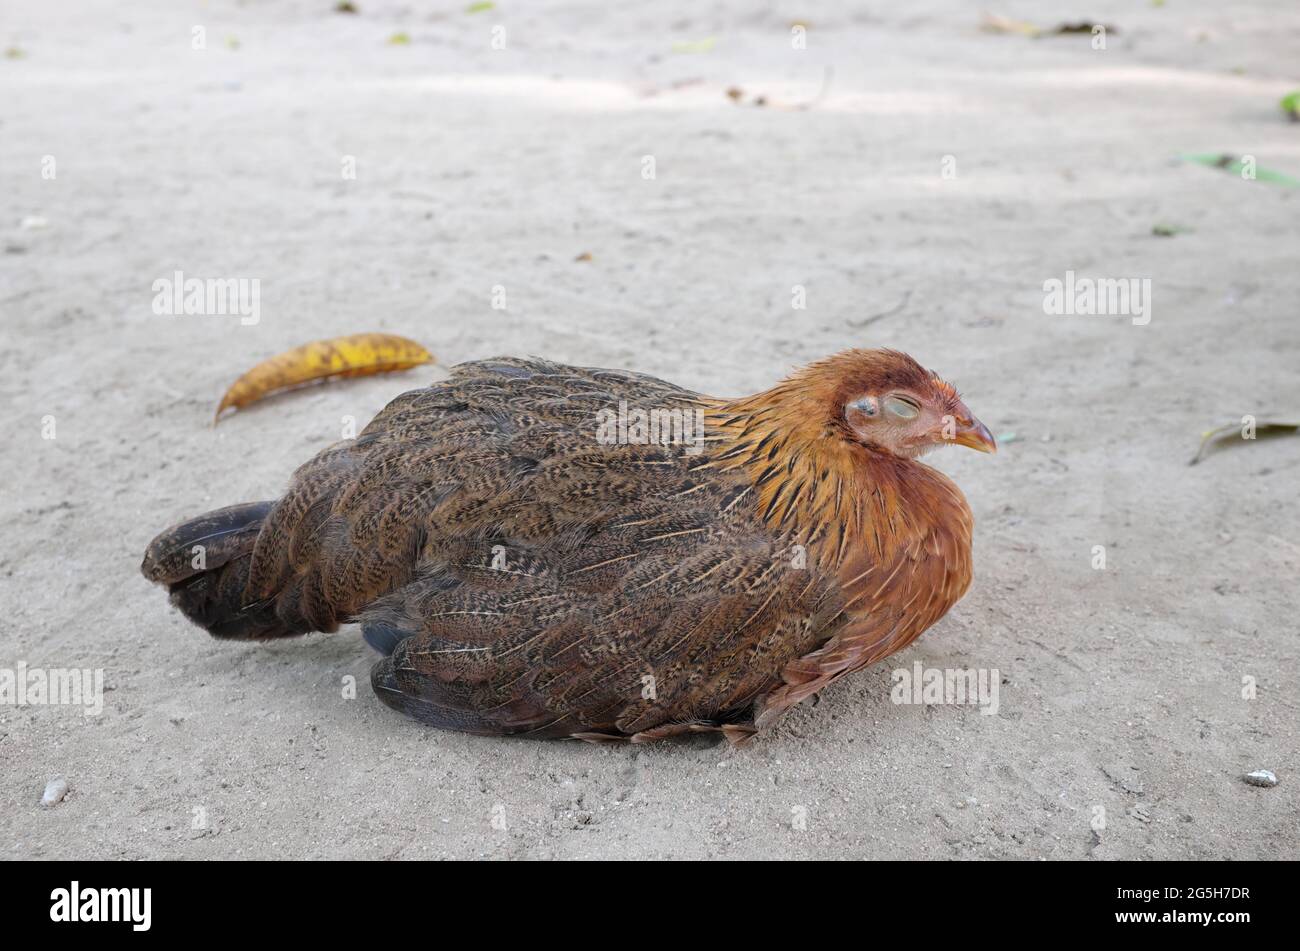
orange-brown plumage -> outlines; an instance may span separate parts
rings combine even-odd
[[[789,532],[827,572],[837,579],[844,600],[839,610],[843,626],[816,650],[782,669],[783,685],[767,697],[755,720],[760,728],[776,714],[811,695],[843,673],[861,669],[901,649],[940,618],[965,594],[971,579],[971,513],[963,495],[948,478],[930,467],[872,448],[846,435],[847,423],[836,410],[865,389],[930,388],[947,412],[962,406],[955,388],[922,369],[907,357],[893,352],[854,350],[841,353],[807,367],[766,392],[720,406],[716,425],[732,448],[721,454],[724,464],[743,467],[750,472],[758,493],[758,508],[773,532]]]
[[[965,593],[970,581],[971,513],[955,484],[914,456],[946,441],[991,451],[993,441],[951,388],[901,353],[856,349],[810,365],[764,393],[732,401],[705,397],[639,374],[506,359],[460,365],[450,380],[395,399],[356,440],[332,447],[299,470],[281,501],[234,507],[173,528],[155,540],[145,558],[145,576],[169,585],[181,610],[218,636],[265,639],[359,620],[368,639],[388,653],[371,678],[384,701],[438,726],[475,732],[647,741],[686,731],[717,730],[742,740],[837,677],[898,651],[936,621]],[[619,403],[703,415],[703,442],[603,445],[594,438],[596,413]],[[211,549],[203,572],[190,567],[184,552],[200,536]]]

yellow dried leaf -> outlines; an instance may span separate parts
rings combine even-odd
[[[980,25],[981,29],[987,32],[1017,34],[1033,37],[1042,36],[1042,29],[1031,23],[1002,16],[997,14],[985,13],[982,17]]]
[[[244,374],[228,389],[217,408],[214,423],[226,409],[244,407],[270,394],[321,380],[354,377],[408,369],[435,361],[435,357],[421,345],[407,338],[384,333],[365,333],[311,342],[280,354],[260,363]]]

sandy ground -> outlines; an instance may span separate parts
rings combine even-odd
[[[980,33],[977,5],[931,0],[902,4],[505,3],[490,11],[359,0],[360,16],[333,14],[330,2],[2,2],[0,75],[0,392],[9,424],[2,452],[0,666],[103,668],[107,688],[100,717],[59,706],[0,706],[0,856],[8,858],[454,857],[1297,858],[1299,439],[1249,443],[1187,467],[1201,430],[1239,418],[1297,417],[1298,191],[1175,160],[1183,152],[1251,153],[1262,167],[1300,176],[1300,126],[1286,123],[1276,101],[1294,87],[1300,13],[1275,3],[1004,3],[996,11],[1046,24],[1094,17],[1119,28],[1100,52],[1083,36],[1034,39]],[[951,450],[933,458],[962,485],[977,516],[975,585],[951,615],[893,662],[840,683],[744,750],[698,741],[640,749],[485,739],[428,730],[376,702],[366,679],[374,657],[354,629],[261,647],[212,641],[187,624],[137,573],[143,547],[159,528],[212,507],[279,494],[293,467],[432,373],[370,379],[294,394],[209,426],[218,395],[248,365],[308,339],[366,330],[400,332],[426,343],[444,363],[511,353],[641,370],[716,394],[755,392],[801,362],[853,345],[902,347],[947,376],[997,434],[1017,434],[996,458]],[[259,278],[261,320],[153,314],[151,283],[179,268],[190,276]],[[890,670],[915,664],[999,670],[1001,710],[892,704]],[[1151,279],[1152,319],[1045,315],[1042,282],[1066,274]],[[54,809],[37,802],[55,775],[72,789]],[[1240,776],[1255,767],[1276,771],[1277,788],[1252,788]],[[807,50],[791,49],[790,22],[807,21]],[[207,49],[191,49],[192,26],[205,25]],[[792,286],[806,287],[807,309],[792,309]],[[506,288],[507,310],[490,307],[493,286]]]

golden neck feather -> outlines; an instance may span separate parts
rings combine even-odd
[[[852,439],[827,411],[827,399],[796,376],[761,394],[736,400],[711,402],[706,412],[711,464],[722,471],[743,468],[754,482],[758,512],[773,532],[805,546],[818,563],[831,571],[845,570],[863,557],[882,562],[934,531],[963,530],[969,540],[971,516],[961,491],[942,473],[917,461],[870,449]]]

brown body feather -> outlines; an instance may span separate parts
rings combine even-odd
[[[740,741],[837,677],[880,660],[909,643],[960,599],[970,581],[971,514],[959,490],[937,470],[847,440],[827,410],[873,374],[926,374],[908,359],[902,371],[873,351],[853,351],[812,366],[765,393],[732,402],[705,397],[641,374],[563,366],[539,360],[500,359],[460,365],[448,381],[395,398],[356,439],[331,447],[299,469],[279,502],[233,507],[164,532],[145,554],[145,576],[169,585],[181,610],[220,637],[277,637],[359,621],[370,642],[390,654],[375,666],[371,682],[384,701],[438,727],[477,732],[645,741],[687,731],[719,730]],[[631,407],[705,413],[703,452],[691,444],[603,445],[596,440],[597,414],[624,401]],[[191,566],[186,554],[200,536],[218,542],[202,571]]]

